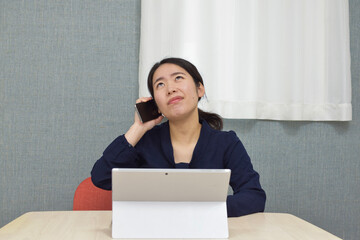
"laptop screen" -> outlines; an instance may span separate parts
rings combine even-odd
[[[208,201],[217,202],[221,202],[226,201],[229,183],[230,173],[230,169],[141,169],[117,168],[112,170],[112,179],[113,201],[200,201],[204,202]]]

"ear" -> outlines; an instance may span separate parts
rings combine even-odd
[[[200,98],[204,96],[205,94],[205,89],[202,83],[199,83],[198,87],[197,85],[197,91],[199,99]]]

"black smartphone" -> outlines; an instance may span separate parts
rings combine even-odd
[[[161,117],[161,113],[158,112],[158,108],[154,100],[152,98],[150,101],[137,103],[135,106],[137,113],[141,121],[144,123],[151,120],[158,118],[160,115]]]

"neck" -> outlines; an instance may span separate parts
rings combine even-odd
[[[200,124],[198,115],[197,113],[194,117],[179,121],[169,121],[170,131],[171,140],[174,144],[175,142],[179,143],[190,144],[197,141],[200,135],[201,128],[201,124]]]

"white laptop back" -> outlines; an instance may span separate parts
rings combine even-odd
[[[228,231],[226,201],[230,175],[230,170],[226,169],[207,170],[203,169],[112,169],[112,176],[113,211],[112,234],[112,238],[228,238]]]

